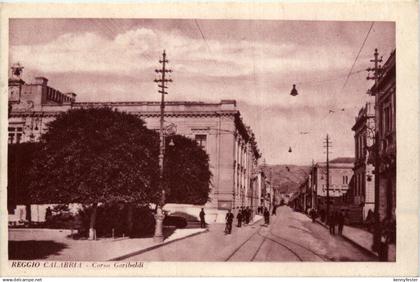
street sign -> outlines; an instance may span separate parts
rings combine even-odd
[[[173,123],[171,123],[165,127],[165,135],[168,136],[176,134],[177,130],[177,126]]]

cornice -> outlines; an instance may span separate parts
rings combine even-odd
[[[168,111],[164,113],[164,117],[219,117],[223,116],[228,117],[234,117],[237,113],[237,111],[177,111]],[[38,110],[40,111],[16,111],[11,113],[9,117],[22,117],[41,116],[45,117],[49,116],[54,117],[65,111],[44,111]],[[146,112],[138,111],[128,111],[127,113],[135,115],[140,117],[149,118],[160,117],[160,111],[150,111]]]
[[[156,101],[117,101],[115,102],[75,102],[74,105],[75,107],[80,106],[135,106],[160,106],[160,102]],[[183,106],[187,105],[198,106],[220,106],[223,104],[219,103],[213,103],[193,101],[165,101],[165,106]]]

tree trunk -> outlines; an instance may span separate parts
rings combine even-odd
[[[95,227],[96,223],[97,209],[98,204],[96,203],[95,202],[92,206],[91,214],[90,219],[89,237],[89,240],[96,240],[96,231]]]
[[[128,203],[127,205],[128,210],[127,211],[127,232],[128,236],[132,237],[133,227],[133,213],[134,207],[132,203]]]

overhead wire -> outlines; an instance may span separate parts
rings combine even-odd
[[[368,31],[366,34],[366,35],[359,50],[355,59],[348,74],[341,90],[343,90],[345,87],[347,83],[351,73],[363,49],[371,31],[373,27],[374,23],[375,22],[372,22]]]
[[[334,81],[341,80],[343,77],[350,76],[360,73],[365,71],[365,69],[361,69],[350,73],[346,75],[341,75],[335,76],[322,80],[310,80],[306,81],[296,82],[296,85],[300,85],[315,84],[321,84],[321,83]]]
[[[367,70],[363,69],[353,72],[354,67],[366,43],[372,29],[374,25],[374,22],[371,22],[371,24],[358,51],[358,52],[346,77],[345,81],[341,89],[341,91],[343,91],[350,77],[351,76],[357,73],[358,73],[366,71]],[[332,110],[330,109],[326,115],[319,121],[322,122],[327,118],[333,115],[337,110]],[[343,108],[339,111],[343,111],[346,109],[344,108]]]
[[[208,43],[206,38],[197,20],[198,19],[194,19],[194,22],[200,34],[202,39],[205,43],[209,54],[213,56],[213,54]],[[227,85],[224,80],[222,76],[221,79],[221,80],[225,87],[225,89],[227,89]],[[213,61],[215,64],[215,60],[210,60]]]

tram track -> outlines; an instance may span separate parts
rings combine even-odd
[[[289,239],[283,237],[276,234],[272,231],[271,226],[267,228],[268,234],[262,234],[261,232],[263,229],[264,225],[262,225],[254,232],[232,252],[224,261],[229,261],[256,236],[262,237],[262,239],[258,246],[256,250],[251,257],[250,261],[254,261],[260,252],[264,244],[269,241],[285,249],[292,254],[300,261],[305,261],[305,256],[307,256],[309,252],[311,256],[315,256],[323,261],[331,261],[328,258],[301,244],[293,241]]]
[[[251,240],[254,236],[255,235],[261,230],[263,226],[260,226],[255,232],[250,235],[252,236],[250,236],[241,244],[225,259],[225,261],[229,261],[243,246]]]
[[[287,250],[291,253],[298,258],[299,261],[303,261],[302,257],[296,252],[288,246],[264,235],[259,233],[258,235],[262,236],[264,239],[262,243],[259,247],[254,255],[252,260],[250,261],[254,261],[254,260],[256,256],[260,250],[263,244],[266,240],[268,240],[279,245]],[[269,230],[269,233],[271,233],[271,230]]]
[[[259,244],[256,250],[253,254],[250,261],[255,261],[255,259],[260,251],[262,247],[267,240],[272,242],[282,247],[291,253],[295,256],[296,256],[299,261],[303,261],[302,257],[290,247],[275,240],[265,235],[260,233],[263,227],[262,225],[257,231],[253,233],[242,243],[224,260],[228,261],[233,257],[252,239],[256,236],[258,236],[262,237],[262,241]],[[271,230],[269,230],[269,233],[271,233]]]
[[[324,261],[330,261],[330,259],[329,259],[324,256],[317,253],[311,249],[302,245],[291,240],[280,236],[276,234],[274,234],[270,229],[270,234],[279,239],[287,242],[297,246],[305,250],[306,251],[311,253],[317,257]]]

